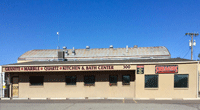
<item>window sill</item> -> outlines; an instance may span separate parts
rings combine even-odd
[[[95,86],[95,84],[84,84],[84,86]]]
[[[158,88],[145,88],[145,90],[158,90]]]
[[[76,87],[78,85],[64,85],[67,87]]]
[[[174,90],[188,90],[190,88],[174,88]]]
[[[130,83],[123,83],[125,84],[121,84],[124,86],[130,86]]]
[[[117,83],[111,83],[108,85],[113,86],[117,86]]]
[[[30,88],[44,88],[44,85],[29,85]]]

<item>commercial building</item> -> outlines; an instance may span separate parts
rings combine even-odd
[[[113,97],[136,98],[198,98],[198,62],[190,60],[177,58],[172,58],[166,47],[138,47],[114,48],[113,47],[100,49],[90,49],[88,45],[85,49],[68,49],[64,48],[63,50],[32,50],[25,53],[18,58],[18,63],[15,64],[3,65],[3,72],[5,72],[6,80],[11,81],[7,83],[8,91],[8,97],[31,98],[63,98],[86,97],[101,97],[106,98]]]
[[[2,71],[2,66],[0,66],[0,98],[4,96],[4,90],[3,90],[5,86],[3,85],[5,85],[3,80],[4,76],[4,73]]]

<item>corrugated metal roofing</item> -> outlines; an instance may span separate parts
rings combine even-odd
[[[151,58],[149,57],[156,58],[170,58],[171,56],[167,48],[163,46],[158,46],[160,47],[140,47],[134,48],[136,47],[128,48],[128,52],[126,52],[126,48],[103,48],[85,49],[75,49],[75,55],[72,54],[72,50],[74,49],[67,49],[69,54],[65,54],[65,58],[68,59],[78,59],[76,60],[85,59],[105,59],[107,58],[112,59],[133,58]],[[47,50],[31,50],[25,53],[18,58],[18,61],[23,60],[44,61],[45,60],[59,59],[58,58],[58,51],[60,51],[61,50],[53,49],[49,49]]]

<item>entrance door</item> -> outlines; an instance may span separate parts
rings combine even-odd
[[[18,84],[19,77],[13,77],[12,80],[12,97],[19,97],[19,82]]]

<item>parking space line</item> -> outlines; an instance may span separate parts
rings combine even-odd
[[[138,102],[133,99],[133,100],[136,104]]]

